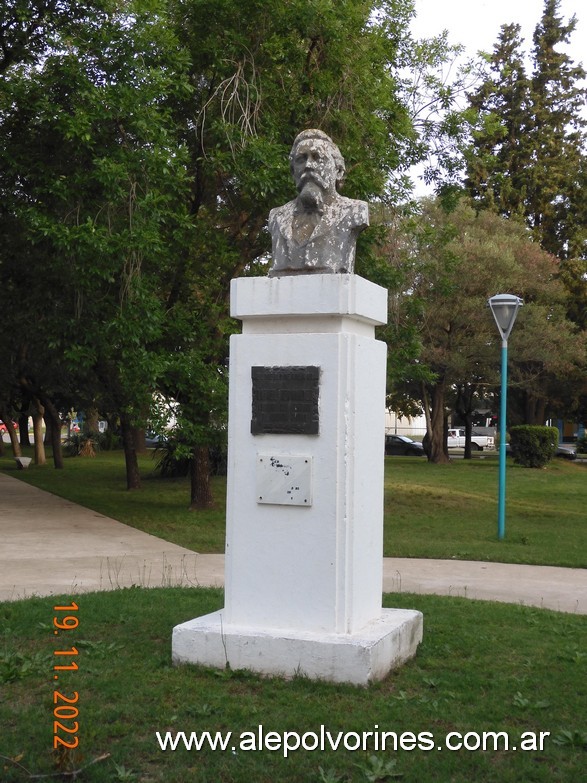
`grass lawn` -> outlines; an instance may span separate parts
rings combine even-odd
[[[449,465],[432,465],[414,458],[386,459],[385,504],[385,554],[389,556],[446,558],[587,567],[587,464],[556,459],[544,470],[522,468],[508,460],[507,476],[506,532],[504,541],[497,541],[497,487],[498,461],[495,456],[470,461],[456,460]]]
[[[172,626],[221,607],[222,591],[184,588],[132,589],[90,594],[77,597],[79,626],[54,637],[54,605],[71,603],[71,596],[0,603],[0,726],[0,778],[3,783],[19,783],[37,775],[87,768],[74,779],[87,783],[130,781],[141,783],[376,783],[398,779],[415,783],[576,783],[584,779],[587,754],[587,625],[583,617],[530,608],[431,596],[386,595],[385,605],[421,609],[425,618],[424,640],[415,659],[381,682],[366,689],[308,681],[302,677],[290,681],[263,679],[248,673],[189,666],[174,668],[169,661]],[[266,732],[320,733],[321,724],[334,740],[342,732],[338,749],[313,750],[313,733],[303,740],[310,749],[293,751],[284,759],[283,749],[253,751],[251,732],[257,737],[259,724]],[[233,732],[226,750],[160,750],[156,732]],[[58,684],[53,678],[54,650],[76,647],[79,670],[60,672]],[[486,750],[475,749],[484,732],[507,732],[510,749],[505,751],[505,734],[500,736],[496,750],[491,736]],[[54,730],[63,739],[79,738],[78,749],[53,752]],[[56,690],[76,704],[57,713],[61,727],[54,727],[54,703]],[[468,749],[448,750],[446,742],[456,745],[463,740],[449,732],[465,736]],[[542,750],[525,732],[544,733]],[[384,740],[362,732],[396,733],[397,750],[392,733]]]
[[[414,660],[368,689],[312,682],[301,676],[291,681],[261,678],[249,673],[170,664],[172,626],[223,606],[222,591],[184,588],[128,589],[77,596],[79,626],[55,635],[53,606],[71,604],[72,596],[0,603],[0,782],[13,783],[35,779],[77,780],[83,783],[383,783],[397,779],[417,783],[576,783],[583,779],[587,757],[587,625],[585,617],[526,607],[433,596],[385,595],[383,605],[420,609],[424,614],[424,640]],[[398,556],[449,557],[585,566],[587,561],[586,465],[557,461],[541,472],[509,466],[506,541],[496,542],[497,461],[489,458],[437,467],[415,458],[387,458],[385,494],[385,553]],[[216,508],[202,513],[188,512],[188,482],[155,478],[150,457],[142,458],[143,490],[126,491],[122,453],[104,452],[94,459],[68,459],[62,472],[49,466],[17,472],[9,455],[0,460],[0,470],[168,540],[203,552],[223,551],[225,479],[214,479]],[[223,740],[231,731],[226,750],[161,749],[155,733],[206,732]],[[308,746],[283,755],[283,733],[296,731]],[[312,750],[323,728],[339,747]],[[274,750],[258,748],[259,725],[272,739]],[[80,669],[60,671],[56,682],[53,666],[74,660]],[[76,654],[55,656],[74,647]],[[70,751],[59,740],[75,746]]]
[[[445,466],[430,465],[424,459],[386,457],[384,551],[386,556],[464,559],[587,567],[587,465],[556,460],[544,470],[524,469],[509,462],[507,472],[506,538],[497,542],[497,457],[487,457],[470,461],[456,460]],[[126,490],[122,452],[102,452],[95,459],[66,458],[64,471],[55,471],[50,464],[18,472],[8,452],[0,461],[0,470],[159,537],[200,552],[222,552],[224,548],[225,514],[225,478],[212,479],[216,503],[211,511],[188,512],[188,480],[160,480],[153,472],[154,461],[149,454],[140,459],[144,488],[133,493]]]

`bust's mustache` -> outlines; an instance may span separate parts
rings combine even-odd
[[[314,171],[307,171],[302,173],[298,181],[298,190],[301,191],[305,185],[309,184],[313,184],[318,185],[321,189],[326,190],[327,188],[327,184],[323,177],[318,173]]]

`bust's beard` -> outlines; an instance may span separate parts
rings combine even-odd
[[[299,193],[299,198],[305,210],[311,212],[318,212],[322,214],[324,210],[324,190],[315,182],[311,180],[306,180],[303,185]]]

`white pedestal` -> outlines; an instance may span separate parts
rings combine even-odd
[[[414,655],[422,634],[422,615],[417,612],[381,609],[382,577],[384,430],[386,345],[374,339],[374,325],[386,323],[387,291],[355,275],[308,275],[276,278],[243,278],[232,281],[232,315],[243,322],[242,334],[231,338],[225,596],[225,610],[176,626],[173,636],[173,661],[251,669],[263,673],[291,676],[299,671],[310,677],[363,684],[386,675],[388,671]],[[317,368],[317,432],[311,435],[288,432],[251,433],[254,369],[301,368]],[[282,405],[296,405],[290,399]]]

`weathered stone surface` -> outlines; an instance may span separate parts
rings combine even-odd
[[[351,199],[338,195],[337,188],[345,173],[344,159],[335,143],[322,131],[314,129],[301,132],[295,139],[290,156],[290,165],[298,193],[296,199],[271,211],[269,217],[269,227],[272,237],[273,264],[269,273],[270,277],[300,274],[352,273],[354,268],[356,240],[359,233],[369,225],[368,206],[366,202]]]

